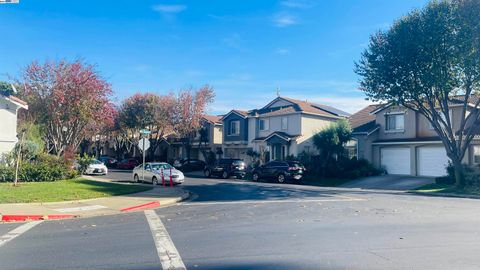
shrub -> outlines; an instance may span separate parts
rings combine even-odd
[[[35,182],[54,181],[73,178],[77,176],[77,172],[66,165],[62,158],[45,154],[40,154],[35,159],[30,162],[25,162],[20,165],[18,175],[19,180],[25,182]],[[0,182],[13,182],[15,178],[15,166],[10,166],[0,165]]]
[[[83,174],[86,170],[89,165],[95,160],[95,157],[93,156],[85,155],[83,156],[77,156],[76,160],[78,164],[78,168],[76,168],[80,174]]]

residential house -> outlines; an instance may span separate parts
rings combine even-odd
[[[354,114],[349,119],[357,145],[357,157],[371,161],[376,167],[383,168],[390,174],[421,176],[441,176],[446,174],[446,167],[449,162],[446,151],[435,130],[424,116],[410,109],[401,106],[390,104],[370,105]],[[474,141],[468,150],[463,161],[466,165],[480,164],[480,142]],[[458,130],[460,124],[462,108],[458,102],[452,102],[449,107],[454,130]],[[468,113],[478,113],[473,101],[468,107]]]
[[[0,151],[0,155],[6,153],[10,152],[14,147],[17,141],[17,115],[19,109],[28,109],[27,103],[14,96],[8,96],[0,95]]]
[[[222,116],[209,115],[205,115],[200,119],[201,129],[193,133],[193,138],[190,143],[190,158],[195,159],[206,160],[202,152],[207,151],[205,152],[211,151],[216,153],[221,150],[223,138],[223,124],[221,120]],[[165,142],[165,146],[169,145],[168,156],[168,160],[187,158],[187,152],[182,138],[169,137]],[[164,147],[160,148],[164,150]]]
[[[262,108],[246,111],[232,110],[222,118],[224,127],[223,146],[224,157],[241,158],[249,162],[247,151],[250,149],[259,153],[263,153],[267,154],[267,159],[272,160],[285,160],[289,155],[296,156],[303,151],[308,152],[316,152],[313,142],[313,136],[318,132],[337,120],[347,118],[349,114],[333,107],[284,97],[278,97]]]

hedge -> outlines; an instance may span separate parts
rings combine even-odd
[[[48,163],[23,163],[19,169],[18,179],[22,182],[37,182],[54,181],[74,178],[77,174],[75,170],[70,169],[63,164],[57,164],[53,165]],[[0,166],[0,182],[13,182],[15,178],[15,167],[11,166]]]

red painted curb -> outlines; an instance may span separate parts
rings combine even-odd
[[[22,221],[47,220],[60,219],[73,218],[77,216],[73,215],[2,215],[1,221],[5,222]]]
[[[158,201],[154,201],[149,203],[138,205],[132,207],[121,209],[120,211],[124,212],[128,212],[132,211],[141,210],[149,209],[158,207],[160,206],[160,202]]]

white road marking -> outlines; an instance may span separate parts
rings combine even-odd
[[[106,206],[98,205],[91,205],[91,206],[73,207],[69,208],[65,208],[53,209],[58,212],[63,212],[63,213],[67,212],[71,212],[88,211],[102,209],[108,208]]]
[[[19,236],[29,230],[44,221],[41,220],[39,221],[35,221],[26,223],[18,227],[17,227],[4,235],[0,237],[0,247],[4,245],[8,242]]]
[[[321,199],[299,199],[277,200],[255,200],[233,201],[225,201],[203,202],[186,202],[178,204],[180,205],[186,205],[190,206],[203,205],[219,205],[226,204],[224,205],[233,204],[259,204],[282,203],[304,203],[327,202],[339,202],[362,201],[366,200],[364,199],[342,196],[342,198],[334,198],[336,197]]]
[[[154,210],[145,210],[144,212],[150,227],[152,233],[159,258],[163,269],[166,270],[185,270],[186,268],[182,260],[178,251],[174,245],[165,227],[160,219]]]

